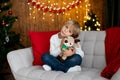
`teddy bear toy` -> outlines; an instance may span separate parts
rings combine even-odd
[[[64,50],[71,49],[71,51],[74,51],[75,44],[81,40],[75,39],[73,37],[69,36],[70,37],[65,37],[63,43],[62,48],[61,46],[61,53],[57,58],[61,61],[63,61],[67,59],[67,57],[62,55],[64,54],[62,52],[64,52]],[[71,48],[70,49],[70,47],[71,47]]]

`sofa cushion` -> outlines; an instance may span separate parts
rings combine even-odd
[[[112,76],[111,80],[120,80],[120,67],[119,70]]]
[[[79,40],[80,38],[80,42],[82,49],[83,50],[85,55],[82,62],[82,66],[85,67],[90,68],[94,68],[101,69],[101,70],[106,66],[105,59],[105,51],[104,46],[105,32],[103,31],[83,31],[80,33]]]
[[[44,69],[40,66],[33,66],[29,67],[23,68],[17,71],[17,74],[16,74],[19,79],[23,80],[23,79],[27,80],[29,77],[29,80],[108,80],[106,79],[102,77],[101,77],[99,73],[100,73],[100,70],[96,69],[94,69],[82,68],[82,71],[78,72],[71,72],[65,73],[61,71],[48,71],[42,70]]]
[[[41,59],[42,54],[46,52],[49,52],[49,43],[50,45],[49,40],[51,36],[52,35],[58,32],[59,31],[55,31],[43,32],[38,32],[30,31],[28,32],[32,45],[32,49],[34,57],[33,65],[42,65],[43,63]]]

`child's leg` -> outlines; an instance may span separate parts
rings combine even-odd
[[[42,59],[45,64],[49,65],[52,69],[53,70],[60,71],[67,72],[69,68],[73,67],[77,65],[80,65],[82,61],[82,59],[80,55],[76,54],[75,54],[72,56],[67,58],[67,60],[65,60],[65,61],[61,63],[58,59],[55,59],[57,58],[47,53],[45,54],[43,54]]]
[[[78,66],[79,64],[79,67],[82,61],[82,57],[79,55],[78,54],[74,54],[74,55],[67,58],[63,63],[64,65],[70,68],[71,67],[73,67],[77,65]]]
[[[67,69],[68,71],[69,67],[67,67],[62,63],[55,57],[47,53],[46,53],[42,55],[42,61],[46,64],[52,68],[52,70],[60,71],[67,72]]]

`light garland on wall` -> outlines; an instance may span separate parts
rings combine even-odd
[[[64,20],[70,20],[75,19],[73,20],[81,21],[79,20],[83,18],[81,17],[84,17],[88,10],[86,9],[88,9],[88,5],[90,5],[89,2],[89,0],[69,0],[71,1],[63,0],[58,1],[56,0],[27,0],[27,2],[29,9],[29,13],[30,19],[37,20],[39,20],[36,18],[40,17],[40,19],[45,20],[43,21],[50,20],[53,22],[56,20],[54,19],[57,19],[62,16]],[[81,25],[83,23],[82,21]],[[81,16],[82,15],[84,16]]]
[[[78,8],[76,7],[79,6],[81,2],[81,0],[72,1],[71,3],[68,3],[63,2],[64,5],[65,5],[67,6],[65,6],[58,7],[58,3],[50,4],[48,5],[43,2],[41,2],[34,0],[28,0],[28,4],[31,4],[33,7],[38,9],[39,10],[43,11],[44,12],[57,13],[57,14],[60,13],[58,14],[63,13],[64,15],[64,12],[68,11],[74,8]],[[50,3],[50,1],[47,2]],[[67,4],[69,5],[67,5],[65,4]]]

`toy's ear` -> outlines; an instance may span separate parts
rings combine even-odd
[[[78,48],[81,46],[79,45],[81,44],[77,43],[81,41],[79,39],[75,39],[75,41],[74,46]]]
[[[75,39],[75,43],[77,43],[81,41],[79,39]]]

